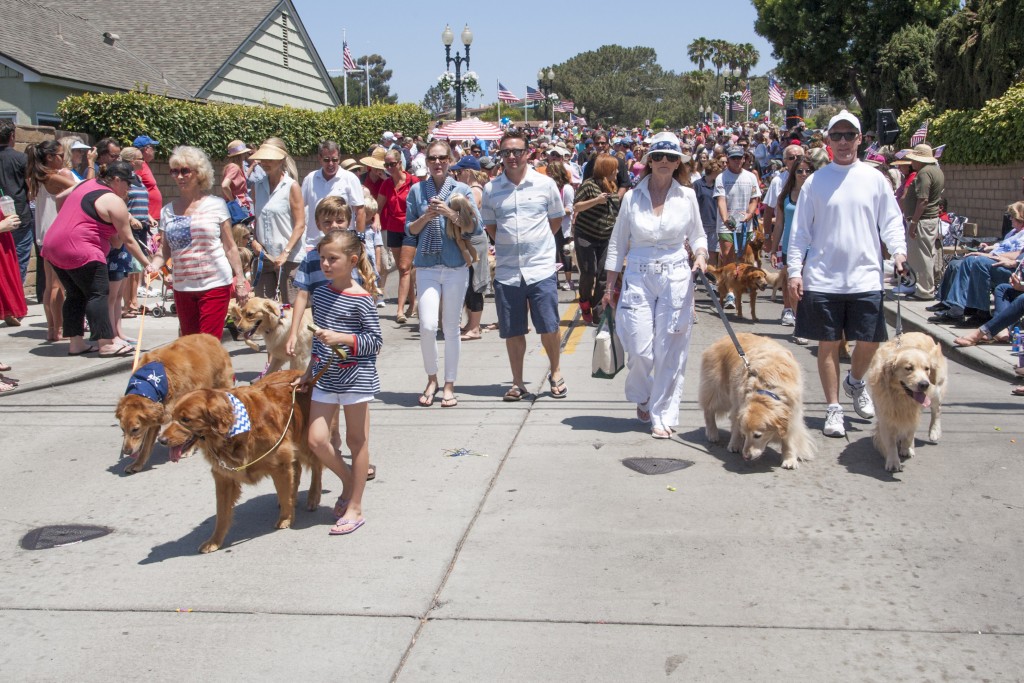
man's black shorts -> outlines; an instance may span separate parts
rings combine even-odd
[[[846,341],[884,342],[888,339],[882,304],[883,291],[848,294],[825,293],[805,291],[798,305],[794,332],[795,336],[820,341],[839,341],[845,332]]]

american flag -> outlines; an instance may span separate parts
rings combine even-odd
[[[528,101],[542,101],[546,98],[543,93],[527,85],[526,90],[526,95],[525,99]]]
[[[353,59],[349,48],[346,41],[343,45],[343,67],[345,71],[359,71],[360,69],[355,63]]]
[[[899,150],[894,155],[895,159],[899,160],[905,158],[909,150]]]
[[[734,111],[743,111],[745,108],[744,104],[740,101],[732,101],[730,104],[730,109]]]
[[[913,146],[918,144],[925,143],[929,121],[925,121],[922,125],[913,135],[910,140],[910,145]]]
[[[769,99],[771,102],[781,106],[784,105],[785,99],[785,93],[781,88],[777,80],[772,76],[770,76],[768,89]]]
[[[498,81],[498,91],[497,95],[500,102],[518,102],[520,98],[515,95],[502,84]]]
[[[879,143],[876,141],[871,144],[865,151],[865,157],[879,152],[880,148]]]
[[[567,113],[574,111],[574,102],[570,100],[560,100],[554,107],[554,111]]]
[[[946,146],[945,144],[936,147],[933,151],[933,156],[937,159],[941,158]]]
[[[750,88],[749,81],[748,81],[742,94],[741,98],[741,102],[747,104],[751,104],[752,100]]]

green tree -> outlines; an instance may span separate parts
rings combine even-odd
[[[590,124],[605,123],[609,120],[619,123],[642,121],[649,109],[651,101],[664,95],[668,87],[665,71],[658,65],[656,51],[648,47],[624,47],[616,45],[606,45],[595,50],[582,53],[552,67],[555,73],[553,88],[563,99],[573,99],[577,106],[585,106]]]
[[[758,15],[754,29],[772,44],[774,56],[779,60],[776,72],[789,83],[824,84],[837,96],[853,95],[868,118],[880,106],[885,104],[879,82],[880,77],[879,56],[892,36],[905,26],[919,23],[933,28],[957,9],[961,0],[889,0],[883,3],[872,0],[827,0],[811,3],[801,0],[752,0]]]
[[[387,60],[377,53],[367,56],[362,56],[355,60],[356,66],[363,67],[369,60],[370,92],[370,99],[372,104],[397,104],[397,95],[391,94],[389,82],[393,72],[386,68]],[[366,106],[367,102],[366,81],[366,72],[364,68],[363,70],[348,73],[348,102],[350,106]],[[344,84],[341,76],[331,78],[340,99],[343,95]]]
[[[443,88],[437,83],[427,90],[421,102],[421,106],[433,116],[437,116],[442,113],[455,108],[455,99],[451,90]]]
[[[753,67],[759,62],[760,56],[759,51],[750,43],[742,43],[734,46],[735,56],[735,66],[740,69],[742,77],[746,78]]]
[[[1021,80],[1024,67],[1024,5],[1018,0],[967,0],[964,7],[937,27],[934,54],[935,71],[942,76],[936,82],[935,101],[940,108],[979,108],[988,100],[1002,96],[1012,84]]]
[[[924,24],[913,24],[905,27],[893,35],[880,54],[878,64],[880,70],[879,77],[879,88],[882,101],[888,106],[900,111],[922,98],[933,98],[935,89],[936,79],[932,55],[936,31]]]
[[[699,37],[691,42],[687,47],[687,54],[691,61],[698,66],[698,70],[704,72],[705,63],[709,60],[713,53],[713,47],[710,40],[704,37]]]

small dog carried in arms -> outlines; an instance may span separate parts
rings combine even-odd
[[[908,332],[882,344],[874,355],[867,374],[868,387],[875,406],[876,426],[873,438],[874,444],[885,459],[885,467],[888,472],[903,471],[902,459],[914,457],[915,432],[923,408],[930,409],[931,416],[928,435],[930,441],[937,443],[941,437],[941,406],[947,383],[947,364],[940,345],[929,335],[917,332]]]

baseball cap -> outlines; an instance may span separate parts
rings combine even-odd
[[[393,140],[395,139],[395,135],[393,132],[387,131],[382,134],[382,139],[389,140]]]
[[[737,145],[733,145],[728,148],[727,153],[727,158],[740,158],[744,157],[745,153],[742,147]]]
[[[477,171],[481,170],[481,165],[478,159],[470,155],[462,157],[456,164],[450,167],[450,169],[458,171],[466,169]]]
[[[161,144],[156,140],[147,135],[140,135],[134,139],[132,146],[137,148],[141,148],[147,146],[158,146]]]
[[[844,109],[838,114],[832,117],[830,120],[826,131],[831,131],[832,128],[839,123],[845,121],[851,124],[856,129],[858,133],[861,132],[861,126],[859,120],[847,110]]]
[[[91,149],[91,147],[79,140],[77,140],[71,145],[71,149],[74,150],[82,149],[87,150]]]
[[[483,156],[477,160],[480,165],[483,169],[489,170],[495,167],[496,165],[495,161],[491,158],[487,156]]]

